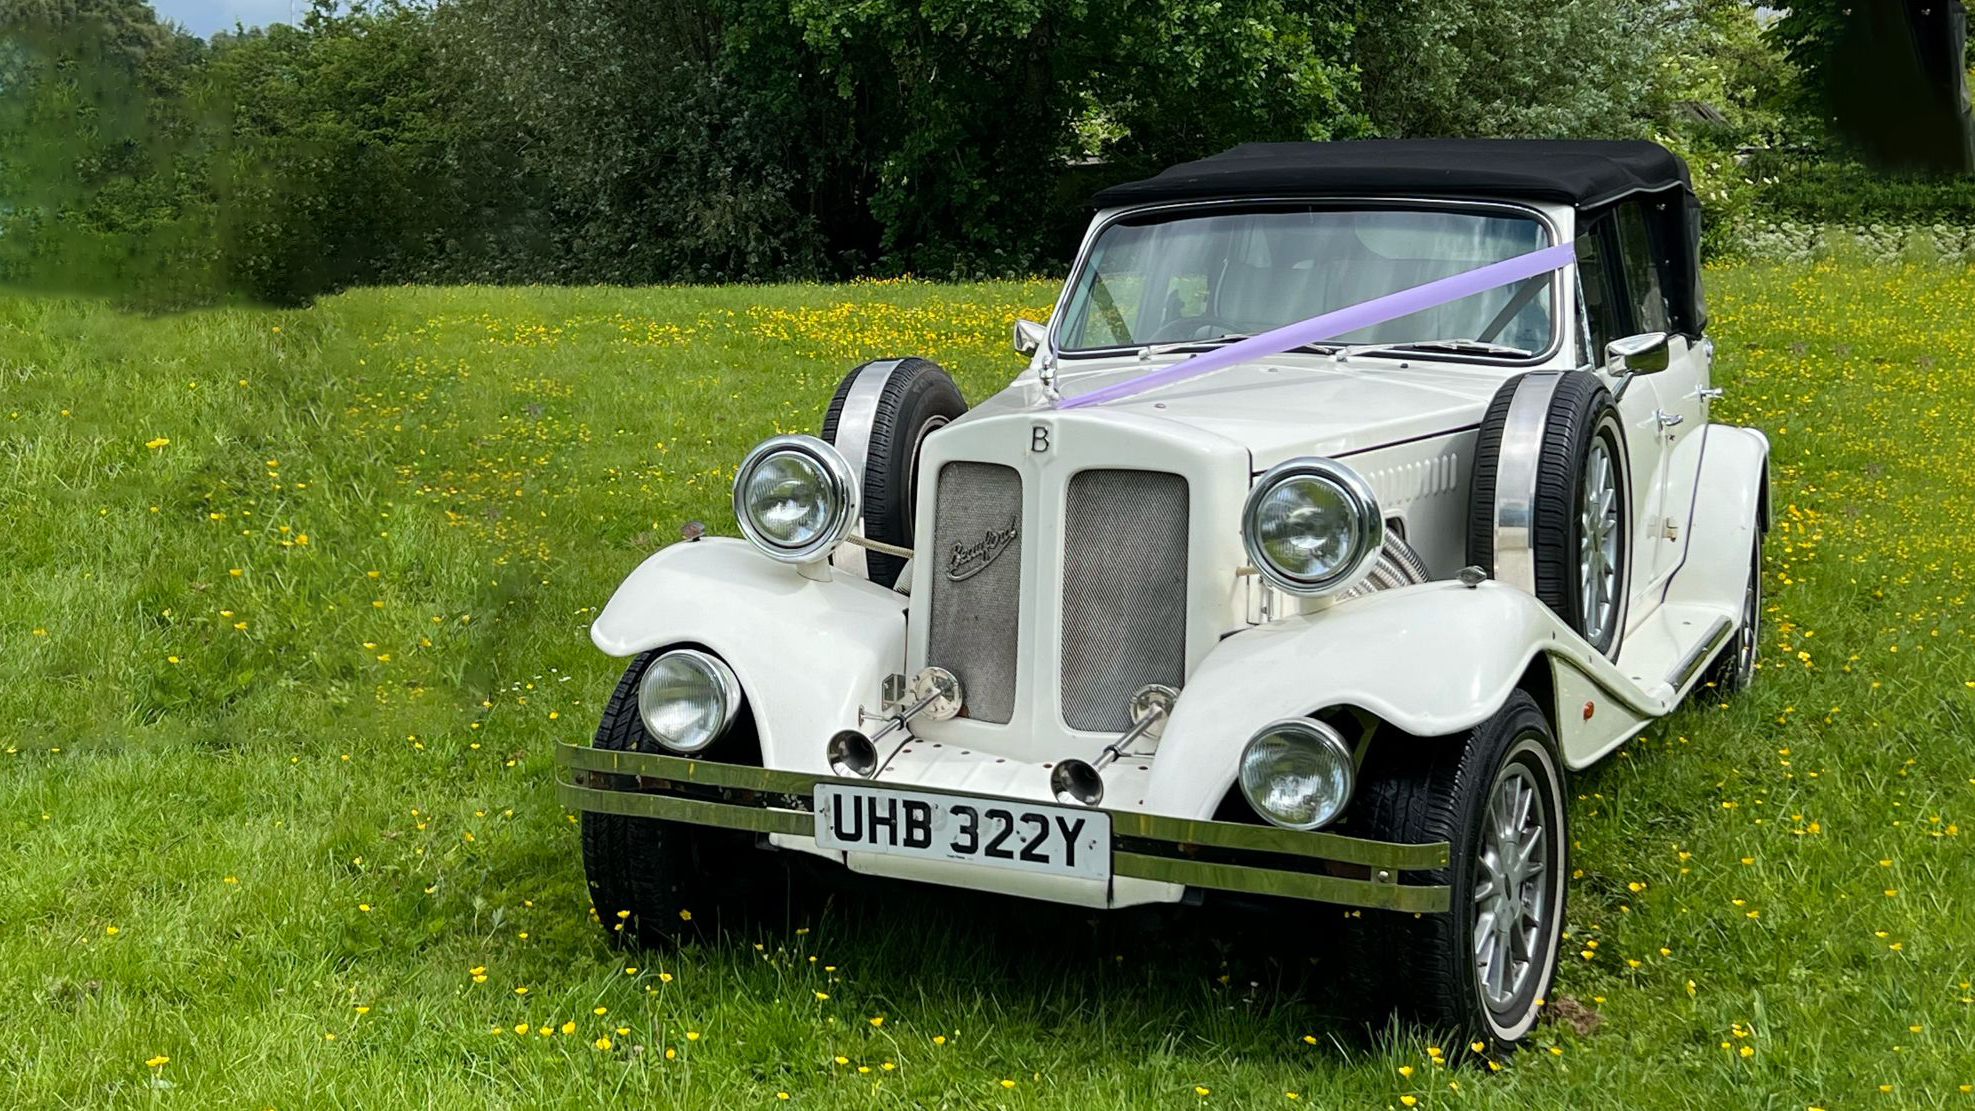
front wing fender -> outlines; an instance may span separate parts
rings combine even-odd
[[[1330,608],[1246,630],[1223,640],[1190,676],[1162,738],[1144,802],[1148,809],[1166,814],[1210,814],[1235,776],[1245,738],[1272,722],[1335,706],[1353,706],[1412,736],[1446,736],[1471,728],[1497,712],[1539,656],[1553,669],[1556,691],[1590,690],[1599,707],[1609,707],[1603,718],[1557,713],[1557,705],[1543,707],[1553,718],[1565,756],[1602,744],[1605,733],[1625,733],[1671,709],[1673,691],[1642,688],[1590,647],[1533,596],[1491,581],[1472,587],[1440,581],[1355,598]]]
[[[822,737],[858,723],[859,707],[878,708],[884,676],[902,670],[905,651],[905,596],[860,578],[834,573],[828,581],[812,580],[735,538],[712,538],[669,546],[646,559],[618,588],[590,629],[593,643],[609,656],[626,657],[669,645],[693,644],[719,655],[735,672],[746,692],[773,692],[773,697],[749,698],[765,761],[772,767],[826,770]]]

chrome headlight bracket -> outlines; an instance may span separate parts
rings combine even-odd
[[[1245,503],[1241,520],[1244,549],[1249,561],[1265,581],[1280,591],[1302,597],[1336,595],[1360,583],[1374,567],[1384,540],[1384,518],[1369,483],[1353,469],[1337,461],[1319,457],[1301,457],[1281,462],[1264,473],[1252,486]],[[1298,575],[1271,562],[1263,548],[1258,519],[1265,498],[1287,480],[1315,479],[1332,485],[1354,514],[1348,558],[1329,574],[1315,578]]]
[[[765,440],[750,451],[737,469],[733,489],[733,509],[741,532],[759,550],[771,558],[791,564],[810,564],[825,560],[847,539],[859,519],[859,482],[843,454],[828,442],[807,435],[782,435]],[[822,476],[831,516],[815,538],[794,548],[780,543],[763,531],[748,511],[745,493],[751,476],[766,460],[792,452],[816,467]]]

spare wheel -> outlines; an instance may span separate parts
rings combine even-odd
[[[958,386],[938,364],[922,358],[908,357],[870,361],[850,371],[840,382],[826,412],[821,435],[843,453],[861,482],[862,521],[857,534],[899,548],[911,548],[919,448],[926,436],[968,411]],[[846,543],[833,558],[833,566],[887,587],[894,586],[906,562],[903,557]]]
[[[1617,657],[1626,618],[1632,526],[1630,477],[1618,411],[1602,381],[1586,371],[1528,373],[1509,380],[1496,393],[1480,426],[1471,476],[1467,560],[1501,581],[1530,591],[1599,652]]]

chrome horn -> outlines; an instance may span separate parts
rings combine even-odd
[[[1159,740],[1178,694],[1175,688],[1155,683],[1139,690],[1132,698],[1129,710],[1133,725],[1115,741],[1107,745],[1093,763],[1074,758],[1060,761],[1051,772],[1050,785],[1056,800],[1066,804],[1097,805],[1104,796],[1103,769],[1123,756],[1141,739]]]
[[[944,668],[928,667],[915,675],[898,701],[905,707],[891,716],[882,727],[868,736],[856,729],[844,729],[833,735],[827,744],[826,755],[831,769],[842,777],[874,778],[896,752],[897,746],[881,760],[877,743],[890,734],[903,728],[914,718],[922,714],[938,722],[953,718],[962,707],[962,690],[958,678]]]

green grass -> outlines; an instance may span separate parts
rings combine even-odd
[[[787,923],[664,954],[619,955],[589,918],[572,820],[552,801],[549,746],[586,735],[619,668],[588,645],[586,626],[621,575],[693,517],[726,531],[729,468],[763,435],[815,429],[836,377],[859,358],[914,351],[944,360],[977,398],[1016,369],[1004,343],[1009,315],[1048,304],[1044,284],[683,290],[415,289],[352,292],[298,312],[215,311],[148,320],[77,302],[0,297],[0,824],[0,1104],[10,1107],[626,1106],[912,1106],[1244,1106],[1458,1106],[1975,1107],[1975,894],[1970,622],[1975,272],[1824,267],[1710,273],[1727,417],[1762,426],[1776,447],[1765,666],[1755,690],[1725,706],[1706,694],[1576,783],[1570,951],[1556,989],[1603,1017],[1591,1034],[1549,1024],[1497,1073],[1450,1045],[1436,1066],[1418,1032],[1340,1023],[1325,964],[1286,957],[1248,922],[1082,912],[893,886],[799,903]]]

